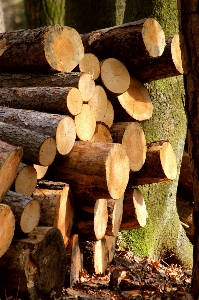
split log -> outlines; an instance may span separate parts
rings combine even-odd
[[[48,86],[44,87],[40,87],[6,88],[0,88],[0,105],[13,108],[33,110],[50,113],[57,114],[71,115],[75,115],[81,112],[83,101],[81,97],[80,93],[78,89],[74,87],[57,87]]]
[[[146,207],[144,199],[142,194],[140,190],[138,189],[126,189],[124,196],[123,207],[123,215],[120,230],[130,230],[140,228],[145,226],[146,224],[147,216],[148,216]]]
[[[17,147],[13,145],[7,143],[1,140],[0,141],[0,201],[4,198],[8,191],[14,181],[15,177],[17,173],[17,170],[21,161],[23,155],[23,151],[21,147]]]
[[[161,27],[157,21],[151,18],[148,18],[137,21],[124,24],[121,25],[94,31],[93,32],[81,35],[84,47],[85,53],[92,53],[96,55],[100,61],[101,60],[111,57],[113,57],[124,63],[127,68],[130,62],[135,65],[133,67],[138,68],[146,63],[146,61],[151,60],[155,57],[161,56],[164,50],[165,44],[165,36],[163,31]]]
[[[157,141],[159,142],[154,142],[147,145],[146,161],[140,171],[136,172],[131,172],[129,178],[129,182],[128,186],[133,186],[154,183],[170,181],[175,179],[177,174],[177,167],[176,156],[174,151],[171,145],[168,141]]]
[[[57,155],[54,163],[48,169],[46,177],[51,180],[67,182],[69,183],[77,198],[81,198],[85,205],[91,201],[95,203],[96,199],[109,198],[118,199],[123,196],[125,190],[129,179],[129,161],[125,149],[121,144],[111,143],[94,143],[78,141],[75,144],[73,148],[69,154],[65,156]]]
[[[36,133],[29,130],[14,126],[6,123],[0,122],[0,139],[8,143],[12,143],[13,145],[23,147],[23,159],[26,160],[26,163],[34,164],[40,164],[46,166],[50,165],[54,161],[56,154],[56,143],[54,138]]]
[[[96,85],[95,87],[95,91],[93,96],[89,101],[88,103],[89,105],[93,110],[96,120],[97,121],[102,121],[106,113],[107,109],[108,101],[106,93],[103,87],[99,85]]]
[[[73,223],[74,211],[72,194],[68,184],[59,182],[51,182],[43,181],[39,183],[39,187],[35,190],[33,194],[33,198],[39,202],[41,206],[41,214],[39,224],[40,226],[57,227],[60,231],[62,235],[65,245],[67,245],[70,236]]]
[[[0,296],[4,299],[6,292],[6,297],[12,296],[17,298],[34,300],[39,299],[46,300],[51,298],[52,296],[56,298],[60,296],[64,285],[66,258],[66,253],[61,233],[57,228],[47,227],[36,227],[29,235],[29,237],[13,241],[11,245],[0,261],[1,284],[0,287]]]
[[[84,72],[89,74],[91,75],[93,80],[96,80],[100,75],[101,70],[100,67],[100,63],[98,59],[94,54],[90,53],[85,53],[84,57],[83,57],[79,63],[79,68],[80,72]]]
[[[50,114],[42,112],[27,110],[10,108],[6,107],[0,107],[0,118],[2,122],[11,124],[22,129],[25,129],[36,132],[39,134],[48,136],[55,137],[57,149],[60,154],[64,155],[68,153],[72,148],[74,144],[76,137],[76,130],[74,120],[70,116],[66,116],[57,114]]]
[[[24,71],[30,72],[31,71],[39,71],[43,72],[53,70],[64,72],[70,72],[77,66],[84,55],[84,50],[80,36],[75,29],[65,26],[55,25],[57,26],[50,26],[34,29],[24,29],[9,31],[0,34],[1,55],[0,58],[0,66],[1,72],[11,72],[15,71],[19,72]]]
[[[115,122],[128,121],[132,121],[133,119],[138,121],[142,121],[150,119],[152,117],[153,109],[153,105],[148,91],[146,87],[139,81],[134,78],[131,78],[130,86],[129,87],[127,91],[119,96],[118,95],[118,99],[120,104],[120,106],[115,99],[115,102],[113,99],[112,103],[114,107],[115,111]],[[119,107],[122,107],[123,109],[119,109]]]
[[[15,227],[15,218],[13,213],[11,209],[8,205],[0,203],[0,229],[1,227],[0,234],[0,259],[8,249],[12,241],[14,235]]]
[[[102,122],[110,128],[112,126],[114,119],[114,111],[112,103],[108,100],[107,104],[107,108],[106,113],[102,120],[100,121]]]
[[[22,163],[20,163],[19,168],[18,166],[16,177],[14,182],[10,189],[14,191],[14,192],[22,194],[27,196],[31,196],[36,187],[37,183],[37,173],[36,169],[32,166]]]
[[[25,233],[29,233],[38,225],[40,217],[40,206],[39,202],[31,197],[23,195],[19,193],[16,193],[12,191],[8,191],[7,195],[6,195],[2,201],[3,204],[9,205],[9,206],[14,214],[16,223],[15,237],[18,233],[20,235],[21,232]]]
[[[95,89],[95,81],[93,80],[91,75],[86,73],[84,73],[80,76],[78,84],[78,88],[82,97],[83,101],[87,102],[93,97]]]
[[[66,277],[64,287],[72,286],[80,281],[80,273],[82,272],[83,268],[83,255],[82,251],[81,242],[78,234],[75,234],[71,236],[69,240],[69,243],[66,248],[66,256],[67,260],[66,269]]]
[[[103,123],[101,124],[102,123],[97,123],[96,126],[94,134],[90,140],[88,141],[93,142],[113,143],[113,141],[110,131]]]
[[[162,55],[149,61],[144,65],[140,66],[139,68],[135,68],[130,62],[128,65],[128,70],[132,77],[136,78],[142,82],[148,82],[174,76],[182,75],[183,73],[181,54],[180,44],[179,40],[179,36],[180,35],[176,34],[175,35],[166,37],[166,45],[164,51]]]
[[[96,125],[96,120],[94,112],[92,108],[87,104],[83,104],[82,110],[81,110],[80,114],[76,115],[74,120],[75,122],[76,129],[76,133],[79,139],[83,141],[86,141],[91,139],[95,131]]]
[[[111,135],[113,139],[113,142],[117,143],[121,143],[124,147],[129,158],[130,170],[134,172],[139,171],[142,167],[145,161],[146,157],[146,153],[147,149],[145,136],[144,132],[142,128],[138,122],[133,122],[129,123],[127,122],[124,122],[120,123],[114,123],[111,128],[110,131]]]
[[[53,87],[73,87],[78,88],[78,85],[79,79],[82,74],[81,72],[73,72],[67,73],[63,72],[59,72],[57,73],[24,73],[0,73],[0,86],[1,88],[5,88],[36,87],[44,87],[48,86]]]
[[[48,166],[43,166],[35,164],[33,164],[34,169],[35,168],[37,175],[37,180],[38,180],[42,179],[45,175],[48,169]]]

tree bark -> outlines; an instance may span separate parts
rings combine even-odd
[[[13,241],[9,249],[0,260],[1,283],[0,288],[0,294],[3,300],[6,292],[7,297],[12,296],[20,297],[20,299],[29,299],[33,300],[40,299],[48,300],[52,294],[56,297],[60,296],[64,285],[66,258],[66,254],[62,236],[60,232],[57,228],[47,227],[36,227],[29,235],[29,237],[19,240]]]
[[[15,227],[15,217],[11,209],[8,205],[0,203],[0,229],[1,227],[0,236],[0,259],[8,249],[12,241],[14,235]]]
[[[38,225],[40,217],[40,206],[39,202],[31,197],[23,195],[19,193],[16,193],[12,191],[8,191],[7,195],[6,195],[2,201],[3,204],[9,205],[9,206],[14,214],[16,223],[15,237],[20,236],[21,232],[24,233],[29,233]]]
[[[30,163],[40,164],[46,166],[50,165],[54,161],[56,154],[56,144],[54,138],[44,135],[39,134],[26,129],[19,128],[15,126],[6,123],[0,122],[0,139],[8,143],[12,143],[14,145],[23,148],[23,159]]]
[[[0,41],[1,49],[0,64],[1,72],[23,72],[21,71],[30,72],[38,71],[41,72],[50,72],[52,69],[57,71],[66,72],[71,72],[79,63],[84,54],[84,50],[80,36],[75,29],[59,25],[54,26],[48,26],[35,29],[23,29],[10,31],[0,34]]]
[[[21,161],[23,155],[23,151],[21,147],[17,147],[0,140],[0,201],[4,198],[15,179],[16,173],[17,175],[17,170]]]

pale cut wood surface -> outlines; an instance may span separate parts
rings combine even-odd
[[[103,87],[99,85],[96,85],[95,87],[95,91],[93,96],[89,101],[88,103],[89,105],[93,110],[96,120],[97,121],[102,121],[106,113],[107,109],[108,101],[106,93]]]
[[[79,63],[79,68],[80,72],[84,72],[89,74],[91,75],[93,80],[96,80],[100,75],[101,70],[100,67],[100,63],[98,59],[94,54],[90,53],[85,53],[84,57],[83,57]]]
[[[37,183],[37,173],[36,169],[32,166],[22,163],[21,162],[18,168],[15,180],[13,186],[10,188],[12,189],[17,193],[23,194],[27,196],[31,196],[36,187]]]
[[[112,199],[108,199],[107,202],[108,217],[108,221],[106,231],[106,236],[114,236],[116,237],[120,229],[121,221],[122,221],[123,209],[123,197],[120,197],[122,198],[116,200]]]
[[[74,119],[75,124],[76,128],[76,133],[78,138],[83,141],[87,141],[91,139],[95,131],[96,125],[96,120],[94,112],[92,108],[87,104],[83,104],[80,114],[76,115]]]
[[[114,111],[112,103],[108,100],[107,103],[107,108],[106,113],[102,119],[101,121],[106,124],[109,128],[112,126],[114,119]]]
[[[99,123],[99,121],[96,125],[95,131],[92,137],[89,141],[92,142],[102,142],[113,143],[113,141],[110,131],[107,127],[107,126],[104,125],[104,123]]]
[[[0,258],[3,256],[8,249],[10,245],[14,235],[15,227],[15,217],[11,209],[8,205],[0,203],[0,229],[1,227],[0,234]]]
[[[43,166],[35,164],[33,164],[34,169],[35,168],[37,175],[37,180],[38,180],[42,179],[45,175],[47,171],[48,167],[49,166]]]
[[[91,74],[84,73],[80,76],[78,84],[78,88],[82,97],[83,101],[87,102],[93,97],[95,89],[95,82],[92,78]]]

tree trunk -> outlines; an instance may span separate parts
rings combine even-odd
[[[186,105],[186,109],[188,120],[188,149],[191,165],[193,185],[194,211],[193,210],[194,229],[194,241],[193,264],[192,287],[192,292],[195,300],[199,297],[199,243],[198,245],[199,237],[199,211],[198,207],[199,199],[198,189],[199,159],[199,141],[198,136],[199,132],[198,119],[198,108],[197,110],[199,93],[198,87],[199,85],[199,77],[197,72],[198,66],[198,59],[199,55],[198,50],[198,36],[197,29],[199,25],[199,16],[197,7],[198,5],[197,1],[189,1],[183,0],[178,2],[180,29],[180,36],[182,51],[182,57],[185,79]]]
[[[57,1],[51,0],[46,1],[44,0],[40,1],[34,0],[24,0],[24,5],[26,20],[26,28],[31,28],[31,29],[45,26],[50,25],[55,25],[57,24],[64,25],[64,15],[65,1],[63,0],[55,0]]]

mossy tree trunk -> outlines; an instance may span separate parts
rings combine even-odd
[[[179,76],[166,79],[154,81],[147,85],[149,91],[154,105],[154,110],[152,118],[143,124],[143,128],[147,141],[150,142],[164,139],[170,141],[176,154],[178,166],[178,176],[174,181],[167,183],[152,184],[141,187],[147,207],[149,217],[146,227],[140,229],[121,233],[125,237],[126,243],[135,253],[150,256],[156,259],[170,257],[173,262],[175,261],[184,265],[192,265],[192,247],[183,229],[177,212],[176,203],[176,197],[180,166],[183,153],[187,127],[184,106],[184,92],[183,77]],[[156,1],[140,0],[127,0],[124,18],[124,22],[135,21],[147,17],[155,18],[159,22],[167,36],[178,33],[178,17],[177,4],[175,0],[168,1],[160,0]]]
[[[63,25],[64,23],[64,11],[65,1],[63,0],[24,0],[24,5],[26,20],[26,27],[31,29],[50,25],[54,25],[58,24]]]

